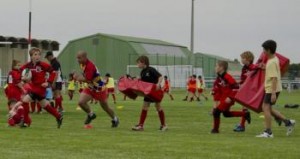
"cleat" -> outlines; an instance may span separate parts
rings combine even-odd
[[[83,128],[88,129],[92,129],[94,127],[90,124],[87,124],[83,126],[85,127]]]
[[[63,119],[63,115],[60,115],[62,116],[58,119],[56,119],[57,123],[57,128],[59,129],[61,127]]]
[[[212,129],[211,132],[211,134],[218,134],[219,132],[219,130]]]
[[[244,132],[245,131],[245,127],[240,126],[242,125],[237,125],[235,129],[232,130],[235,132]]]
[[[294,120],[290,120],[290,122],[287,126],[286,124],[287,131],[286,135],[288,136],[293,132],[295,124],[296,124],[296,121]]]
[[[273,134],[270,134],[266,132],[263,132],[263,133],[256,136],[258,138],[273,138],[274,137]]]
[[[110,122],[112,122],[112,126],[110,127],[114,128],[118,127],[119,123],[120,123],[118,118],[117,117]]]
[[[161,125],[159,129],[159,130],[163,132],[169,129],[168,128],[166,125]]]
[[[136,131],[143,131],[144,130],[143,126],[139,125],[137,125],[131,128],[133,129],[131,130]]]

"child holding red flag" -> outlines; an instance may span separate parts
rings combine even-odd
[[[141,56],[137,59],[137,63],[138,67],[142,69],[141,74],[141,79],[142,81],[152,83],[157,85],[157,90],[161,89],[162,76],[155,68],[148,66],[150,65],[149,60],[150,59],[146,56]],[[165,122],[165,116],[164,111],[161,105],[161,102],[156,102],[151,99],[147,97],[144,98],[144,99],[142,111],[141,112],[139,124],[138,124],[131,129],[134,131],[143,131],[144,129],[144,123],[147,116],[147,113],[149,109],[151,103],[155,103],[156,110],[157,110],[161,125],[159,129],[161,131],[165,131],[167,130],[167,126]]]

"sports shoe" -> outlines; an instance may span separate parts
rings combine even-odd
[[[110,127],[114,128],[118,127],[119,123],[119,119],[117,117],[110,122],[112,122],[112,126]]]
[[[255,136],[258,138],[273,138],[274,137],[273,134],[270,134],[266,132],[263,132],[262,134]]]
[[[91,113],[93,114],[91,115],[88,114],[86,119],[84,123],[86,125],[92,123],[90,122],[96,118],[96,114],[95,113]]]
[[[27,128],[28,126],[24,121],[24,119],[21,119],[20,123],[18,124],[20,128]]]
[[[296,121],[294,120],[290,120],[290,124],[286,126],[287,130],[286,136],[287,135],[288,136],[293,132],[295,124],[296,124]]]
[[[211,132],[211,134],[218,134],[219,132],[219,130],[212,129]]]
[[[76,110],[80,110],[82,109],[78,106],[77,105]]]
[[[251,125],[251,115],[249,111],[246,111],[245,114],[245,119],[249,125],[250,123]]]
[[[133,129],[131,130],[136,131],[143,131],[144,130],[143,126],[139,125],[137,125],[131,128]]]
[[[159,130],[163,132],[164,131],[168,130],[168,127],[165,125],[161,125],[159,129]]]
[[[60,118],[56,119],[57,123],[57,128],[59,129],[61,127],[63,119],[63,115],[61,114]]]
[[[200,101],[200,98],[198,96],[196,100],[199,101]]]
[[[235,132],[244,132],[245,131],[245,127],[240,126],[242,125],[237,125],[235,129],[232,130]]]

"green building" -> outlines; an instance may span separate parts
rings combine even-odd
[[[75,70],[79,70],[79,66],[76,60],[76,53],[80,50],[84,50],[88,52],[88,56],[97,66],[101,74],[110,73],[113,77],[118,78],[124,74],[129,73],[135,76],[138,75],[139,70],[136,67],[136,59],[141,55],[147,55],[150,59],[150,64],[154,66],[159,66],[190,65],[190,59],[192,56],[191,52],[189,51],[187,47],[158,40],[125,36],[114,35],[99,33],[96,34],[69,41],[69,42],[59,55],[58,58],[61,62],[62,70],[65,75]]]
[[[223,60],[228,62],[229,66],[229,72],[234,76],[239,76],[241,71],[242,67],[239,61],[235,60],[232,60],[218,56],[210,54],[200,53],[195,53],[193,58],[192,63],[194,67],[198,67],[203,68],[203,73],[205,77],[215,77],[215,70],[216,62],[220,60]]]

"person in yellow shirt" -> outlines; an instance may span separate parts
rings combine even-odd
[[[116,103],[115,89],[115,85],[114,80],[108,72],[105,76],[105,81],[108,92],[108,96],[110,94],[112,94],[113,100],[115,105]]]
[[[72,100],[73,98],[73,97],[75,90],[75,81],[73,77],[73,73],[71,73],[69,74],[68,87],[68,91],[69,99]]]
[[[267,138],[273,138],[273,134],[271,130],[271,124],[272,116],[283,121],[284,122],[287,129],[287,131],[286,135],[289,136],[292,132],[294,128],[296,122],[297,121],[288,119],[278,111],[273,109],[272,107],[276,102],[280,93],[282,90],[281,75],[279,61],[275,54],[277,45],[275,41],[271,40],[267,40],[262,44],[263,50],[266,55],[268,59],[268,60],[265,67],[265,80],[264,85],[265,91],[263,103],[262,107],[264,115],[265,123],[265,129],[263,133],[256,136],[256,137]]]

